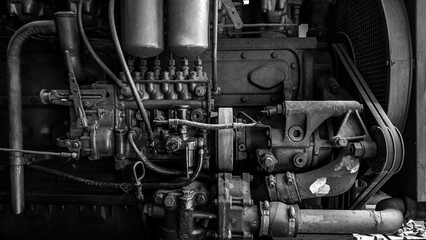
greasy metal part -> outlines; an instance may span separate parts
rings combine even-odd
[[[336,57],[340,60],[356,87],[361,97],[364,101],[371,113],[378,127],[374,128],[383,135],[382,146],[378,146],[386,151],[378,155],[382,158],[375,161],[383,161],[383,167],[381,170],[380,174],[376,174],[369,182],[367,187],[360,193],[352,204],[350,209],[360,209],[368,199],[384,185],[388,181],[391,176],[399,171],[403,165],[405,152],[402,136],[398,129],[393,124],[379,103],[354,63],[347,52],[344,46],[340,44],[333,44],[333,48],[337,55]]]
[[[105,64],[96,53],[93,48],[89,41],[87,36],[84,30],[83,23],[82,14],[83,4],[84,0],[79,0],[77,11],[77,19],[80,33],[84,43],[87,49],[93,58],[97,63],[112,80],[121,88],[127,87],[126,86],[120,79],[119,80],[116,76]]]
[[[51,21],[38,21],[29,23],[20,28],[13,36],[10,41],[7,50],[7,79],[9,99],[9,147],[13,149],[22,150],[23,148],[23,133],[22,110],[22,98],[21,71],[21,60],[20,56],[22,48],[26,41],[32,36],[38,34],[51,34],[56,32],[55,22]],[[24,208],[24,160],[21,153],[11,153],[10,163],[11,198],[12,212],[15,214],[19,214],[23,212]]]
[[[403,220],[403,216],[398,210],[390,209],[379,211],[355,210],[311,210],[308,209],[304,210],[300,210],[299,228],[297,232],[302,233],[338,234],[350,234],[354,233],[365,234],[394,233],[402,226]]]
[[[217,201],[219,213],[218,216],[218,221],[219,239],[231,239],[235,238],[244,239],[252,239],[254,234],[253,233],[259,230],[258,207],[254,203],[250,195],[250,182],[251,176],[247,173],[243,173],[242,176],[234,176],[230,173],[219,173],[217,177],[218,183],[218,197]]]
[[[137,155],[139,160],[142,161],[145,166],[149,169],[157,173],[165,175],[184,175],[184,172],[179,170],[172,170],[165,168],[164,168],[153,163],[148,159],[144,153],[139,150],[135,143],[134,138],[136,134],[136,132],[132,131],[128,133],[128,140],[130,145]]]
[[[121,64],[124,70],[125,75],[127,80],[129,84],[134,98],[139,108],[147,130],[149,139],[152,145],[154,141],[153,133],[147,111],[146,110],[141,99],[130,71],[124,56],[118,37],[117,30],[115,24],[115,16],[114,18],[115,10],[114,12],[115,6],[115,0],[110,0],[109,3],[108,13],[110,26],[113,40],[115,48]]]
[[[232,129],[222,129],[217,131],[217,159],[216,161],[219,172],[233,172],[234,154],[234,142],[233,144],[234,137],[234,133]],[[218,124],[229,124],[233,123],[233,108],[219,108],[218,113]]]
[[[212,37],[212,91],[214,95],[218,95],[218,89],[217,76],[218,72],[217,68],[218,60],[217,61],[218,55],[218,34],[219,8],[219,0],[213,0],[213,27],[212,32],[213,30]]]
[[[171,51],[176,55],[182,57],[196,57],[208,49],[209,45],[209,0],[169,0],[167,4],[168,6],[168,45]]]
[[[243,24],[241,28],[249,28],[266,27],[294,27],[298,26],[297,24],[287,23],[254,23],[252,24]],[[235,26],[231,24],[222,24],[218,26],[221,28],[232,28]]]
[[[174,125],[186,125],[192,127],[203,129],[212,130],[233,129],[250,127],[254,127],[258,125],[258,123],[240,123],[236,122],[212,124],[201,123],[187,120],[179,119],[170,119],[167,121],[153,121],[159,124],[166,124],[166,123],[173,126]]]
[[[77,116],[77,126],[80,128],[87,128],[88,126],[88,122],[83,106],[80,90],[79,86],[77,82],[76,76],[74,72],[72,60],[70,52],[67,50],[65,50],[65,54],[66,64],[68,70],[68,74],[69,84],[72,100],[74,104],[74,108]]]
[[[78,154],[77,153],[59,152],[61,153],[55,152],[41,151],[23,150],[14,149],[4,148],[0,148],[0,152],[11,152],[22,153],[31,154],[44,155],[48,155],[63,158],[78,158]]]
[[[392,209],[399,210],[403,215],[404,219],[408,220],[423,221],[426,219],[426,203],[424,202],[417,202],[407,197],[402,197],[404,198],[391,198],[385,199],[379,202],[376,206],[375,210],[377,211],[381,211],[385,209]]]
[[[271,237],[296,237],[299,230],[299,209],[298,205],[287,205],[282,203],[276,202],[272,202],[267,204],[271,205],[270,206],[269,215],[269,225],[267,234],[263,234]]]
[[[151,0],[143,1],[125,0],[121,2],[121,29],[123,49],[129,54],[143,58],[147,58],[157,56],[164,50],[163,9],[163,0]]]
[[[323,167],[304,173],[293,174],[295,173],[276,174],[273,179],[266,177],[266,186],[268,189],[269,195],[272,201],[279,201],[291,204],[299,202],[305,199],[335,196],[342,194],[349,190],[355,182],[360,165],[360,160],[351,156],[340,155],[337,159]],[[270,184],[271,181],[275,182],[274,184]]]
[[[77,25],[77,20],[75,12],[56,12],[55,15],[55,22],[57,29],[59,40],[59,42],[62,52],[68,51],[71,61],[75,76],[79,80],[85,80],[86,74],[81,62],[80,51],[80,38]],[[67,63],[67,56],[65,56],[65,60]]]
[[[234,27],[237,29],[241,29],[243,26],[243,22],[236,9],[234,4],[232,0],[222,0],[222,3],[225,8],[227,12],[229,17],[233,23]]]

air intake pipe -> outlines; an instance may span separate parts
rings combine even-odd
[[[9,100],[8,104],[9,110],[9,143],[11,149],[23,150],[22,107],[22,94],[21,71],[21,61],[20,56],[22,48],[26,41],[32,36],[39,34],[49,34],[56,33],[55,23],[52,21],[35,21],[25,25],[15,32],[10,41],[7,50],[7,74],[8,94]],[[9,161],[10,169],[11,197],[11,206],[13,214],[19,214],[23,212],[25,207],[24,200],[24,167],[25,161],[22,154],[23,153],[11,152]]]

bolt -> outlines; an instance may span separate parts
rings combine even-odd
[[[290,66],[291,69],[296,69],[297,66],[296,63],[291,63]]]
[[[207,197],[205,193],[201,193],[197,194],[196,200],[199,205],[203,205],[207,203]]]
[[[246,103],[247,99],[245,97],[241,97],[240,100],[242,103]]]
[[[351,154],[356,157],[362,157],[364,154],[364,150],[362,144],[358,142],[351,144],[350,150]]]
[[[266,156],[264,159],[264,164],[266,167],[270,167],[274,166],[275,162],[272,156]]]
[[[272,52],[271,55],[272,58],[277,58],[278,56],[279,55],[275,52]]]
[[[348,140],[342,137],[334,137],[332,138],[331,139],[331,143],[334,147],[343,148],[347,146],[348,144]]]
[[[217,206],[218,204],[218,199],[214,199],[213,203],[215,203],[213,204]]]
[[[88,107],[90,104],[88,101],[84,101],[83,105],[84,103],[84,106]]]
[[[248,58],[247,57],[247,54],[244,52],[241,53],[241,58],[244,59]]]
[[[290,178],[287,180],[287,182],[289,185],[293,185],[294,184],[294,180]]]
[[[164,198],[164,194],[160,193],[157,193],[154,198],[154,200],[156,204],[160,204],[162,203]]]
[[[80,146],[81,145],[77,142],[74,142],[72,145],[73,148],[79,148]]]
[[[175,208],[177,204],[176,199],[174,196],[169,195],[164,198],[164,204],[166,208],[171,209]]]
[[[120,92],[123,96],[128,97],[130,97],[132,94],[130,87],[126,86],[126,87],[121,88]]]
[[[68,141],[66,141],[65,144],[66,147],[68,147],[72,144]]]

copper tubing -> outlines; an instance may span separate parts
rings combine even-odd
[[[19,150],[23,150],[22,107],[22,94],[21,71],[21,60],[20,56],[22,48],[26,41],[33,36],[39,34],[49,34],[56,33],[55,23],[52,21],[36,21],[27,24],[17,30],[10,40],[7,50],[7,77],[9,101],[9,140],[10,148]],[[24,166],[25,162],[22,153],[16,152],[12,152],[10,155],[10,162],[11,200],[12,213],[17,214],[21,214],[24,210],[25,206],[24,197]]]

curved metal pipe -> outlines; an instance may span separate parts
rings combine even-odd
[[[273,201],[279,201],[290,204],[296,203],[306,199],[312,198],[336,196],[346,192],[352,187],[356,179],[360,164],[358,159],[349,155],[340,155],[336,160],[322,167],[309,172],[296,174],[292,173],[278,174],[275,175],[275,183],[271,184],[271,180],[269,176],[266,182],[270,198]],[[265,191],[259,187],[257,195],[263,191]]]
[[[136,145],[134,139],[136,133],[132,131],[130,131],[128,136],[128,140],[130,144],[130,145],[137,155],[139,160],[143,162],[143,163],[146,167],[154,172],[165,175],[182,175],[182,177],[185,173],[183,171],[170,169],[165,168],[157,165],[153,163],[147,158],[145,154],[140,151]]]
[[[413,200],[407,197],[403,197],[405,198],[391,198],[380,201],[376,206],[376,211],[380,211],[384,209],[394,209],[400,211],[403,215],[405,219],[409,220],[413,220],[424,221],[426,218],[426,202],[422,202],[420,203]]]
[[[148,116],[148,114],[145,108],[134,81],[126,62],[121,46],[118,36],[116,27],[114,14],[115,10],[115,0],[109,0],[108,14],[110,27],[113,41],[118,56],[121,64],[124,70],[125,75],[130,87],[131,91],[136,102],[139,108],[147,130],[149,139],[151,144],[155,143],[154,142],[153,132],[151,126]]]
[[[56,29],[54,21],[36,21],[27,24],[17,30],[10,40],[7,50],[7,77],[9,101],[9,140],[10,148],[19,150],[23,149],[22,111],[22,94],[21,71],[21,61],[20,56],[22,48],[26,41],[32,36],[39,34],[47,34],[56,33]],[[23,212],[25,207],[24,198],[24,159],[22,153],[14,152],[10,154],[10,162],[11,200],[12,213],[19,214]]]

